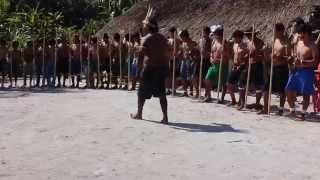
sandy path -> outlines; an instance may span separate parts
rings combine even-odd
[[[207,179],[228,180],[232,179],[247,180],[251,179],[276,180],[317,180],[320,176],[320,124],[311,122],[299,123],[285,118],[258,116],[254,113],[242,112],[220,105],[192,103],[188,98],[169,98],[169,117],[172,123],[169,127],[157,123],[161,118],[160,107],[156,99],[149,101],[146,106],[144,115],[145,121],[135,121],[128,118],[130,113],[135,111],[136,103],[136,94],[122,91],[84,90],[68,90],[63,91],[45,93],[15,92],[0,92],[0,180],[41,180],[45,179],[60,180],[83,179],[99,179],[134,180]]]

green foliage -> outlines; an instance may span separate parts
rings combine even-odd
[[[0,38],[4,38],[11,41],[18,41],[22,44],[29,40],[42,39],[56,38],[56,36],[68,38],[72,34],[76,33],[76,31],[82,31],[86,36],[95,33],[107,23],[112,17],[120,15],[138,1],[136,0],[56,0],[52,1],[34,0],[0,0]]]

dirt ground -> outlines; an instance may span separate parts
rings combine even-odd
[[[98,90],[67,90],[0,91],[0,179],[7,180],[71,180],[75,179],[84,180],[98,179],[127,180],[192,180],[197,179],[210,180],[214,179],[221,180],[235,179],[240,180],[317,180],[320,176],[320,143],[319,138],[320,124],[316,122],[296,122],[285,117],[269,116],[258,116],[253,112],[239,112],[234,109],[214,103],[210,104],[204,104],[196,103],[186,98],[169,97],[169,116],[171,123],[167,126],[158,123],[161,118],[161,110],[157,99],[148,101],[145,108],[144,120],[139,121],[130,119],[129,114],[135,111],[137,98],[135,92]]]

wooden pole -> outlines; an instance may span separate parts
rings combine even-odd
[[[97,45],[96,49],[97,59],[98,63],[97,61],[98,65],[98,76],[97,74],[98,78],[97,79],[98,83],[97,81],[98,87],[99,89],[99,85],[103,85],[101,83],[101,78],[100,63],[100,54],[99,50],[100,52],[99,43],[99,39],[97,36]]]
[[[130,85],[129,87],[131,77],[130,72],[131,74],[131,53],[130,55],[131,51],[131,26],[129,26],[129,35],[128,50],[128,61],[127,59],[128,63],[128,83],[127,87],[128,85],[128,90],[130,90]]]
[[[201,95],[202,83],[203,65],[204,57],[203,53],[205,52],[203,52],[205,47],[204,48],[206,41],[205,43],[204,36],[203,32],[202,31],[200,38],[200,64],[199,79],[199,99],[201,99]]]
[[[222,69],[224,57],[224,52],[225,48],[224,50],[225,42],[224,35],[224,31],[223,29],[223,33],[222,46],[222,55],[220,61],[219,69],[218,80],[218,84],[217,97],[218,103],[220,99],[221,82],[222,83],[221,81],[222,79]]]
[[[55,29],[55,38],[54,53],[54,75],[53,80],[54,78],[53,82],[54,82],[53,86],[55,87],[57,72],[57,45],[58,47],[57,40],[57,29]]]
[[[69,78],[69,85],[73,83],[71,83],[72,79],[72,56],[71,52],[72,48],[72,42],[73,44],[72,39],[72,33],[70,32],[68,32],[69,40],[68,52],[69,60],[68,58],[69,64],[68,62],[69,66],[68,67],[69,75],[68,80]]]
[[[248,66],[247,79],[246,85],[245,96],[245,107],[247,108],[248,95],[249,91],[250,82],[250,78],[252,63],[251,55],[252,51],[252,47],[250,47],[249,54],[249,62]],[[252,42],[251,46],[253,46],[254,41],[255,29],[255,25],[253,25],[252,28],[252,33],[251,42]]]
[[[176,69],[175,71],[176,67],[176,32],[175,30],[173,37],[173,58],[172,73],[172,96],[175,96],[175,84],[176,80],[175,73]]]
[[[274,55],[275,39],[275,25],[274,23],[273,34],[273,39],[272,44],[273,42],[272,49],[271,61],[270,76],[269,85],[268,100],[268,113],[270,116],[271,109],[271,105],[272,97],[271,99],[272,91],[272,83],[273,79],[274,65]]]
[[[108,79],[110,87],[112,84],[112,56],[111,52],[112,50],[111,48],[112,42],[111,38],[109,41],[108,39],[108,48],[109,62],[109,70],[108,77],[110,79]]]

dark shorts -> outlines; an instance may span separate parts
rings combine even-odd
[[[180,77],[181,79],[186,81],[191,79],[191,60],[186,58],[187,59],[183,59],[181,60],[180,71]]]
[[[175,78],[179,77],[180,73],[180,64],[178,59],[176,59],[175,62],[175,68],[174,72],[175,74]],[[175,61],[171,60],[170,60],[169,64],[170,70],[170,77],[173,77],[173,62]]]
[[[72,58],[71,65],[71,71],[72,75],[79,75],[81,72],[81,66],[80,59],[78,58],[74,58],[73,60]]]
[[[200,71],[200,65],[197,61],[193,60],[190,65],[191,73],[191,78],[193,79],[197,77],[199,77]]]
[[[90,73],[98,73],[98,61],[96,60],[91,60],[90,63]]]
[[[57,73],[60,74],[68,74],[69,72],[69,58],[65,58],[63,59],[59,59],[57,63]]]
[[[109,64],[109,59],[101,59],[100,62],[100,69],[101,73],[105,71],[108,72],[109,70],[109,66],[108,62]]]
[[[272,87],[272,92],[277,93],[281,93],[281,94],[285,93],[285,88],[288,81],[289,74],[289,70],[287,65],[283,65],[279,66],[275,66],[273,69]],[[265,90],[267,91],[269,90],[270,78],[270,73],[269,73],[266,79],[265,86]]]
[[[250,83],[250,87],[252,86],[256,89],[262,89],[264,86],[265,81],[264,78],[264,68],[263,63],[253,63],[251,67],[250,80],[249,85]],[[241,75],[240,82],[240,87],[246,87],[247,82],[247,70],[246,68],[245,73],[246,75]]]
[[[233,85],[238,85],[239,81],[244,77],[242,76],[246,76],[246,65],[242,64],[244,65],[236,66],[235,65],[232,69],[232,70],[229,75],[228,80],[228,84]]]
[[[118,76],[120,75],[120,66],[119,62],[115,61],[116,62],[112,62],[112,76],[115,76],[113,77]]]
[[[7,64],[6,59],[0,59],[0,72],[2,73],[6,73],[7,71]]]
[[[166,96],[166,90],[165,81],[168,75],[169,68],[165,66],[161,67],[152,67],[148,66],[150,67],[144,67],[141,72],[140,76],[141,80],[140,86],[138,92],[138,97],[141,98],[145,99],[149,99],[152,97],[161,97]]]

